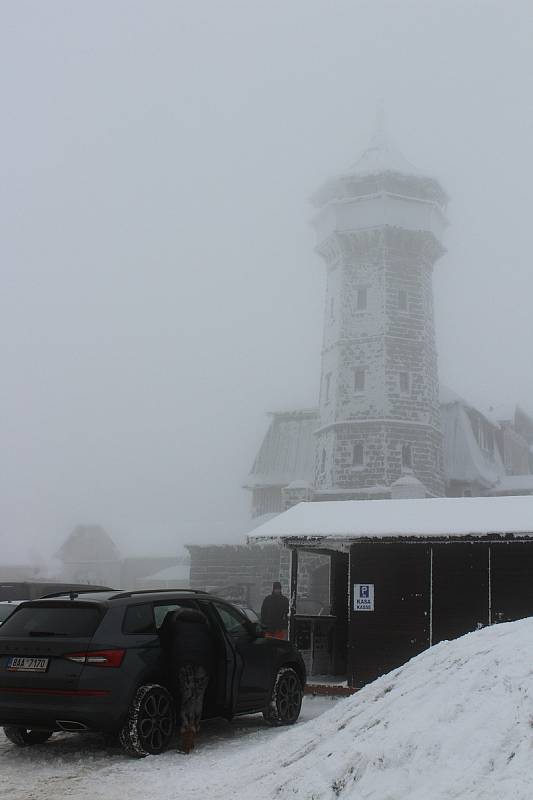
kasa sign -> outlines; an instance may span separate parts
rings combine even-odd
[[[354,611],[374,611],[374,584],[354,584]]]

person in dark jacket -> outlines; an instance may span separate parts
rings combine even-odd
[[[180,750],[188,754],[194,747],[194,740],[199,731],[204,697],[213,668],[214,654],[212,637],[206,616],[199,610],[186,607],[181,607],[167,613],[161,626],[159,633],[163,650],[168,661],[172,688],[178,700],[180,709]]]
[[[261,613],[261,621],[266,630],[265,631],[266,635],[274,638],[287,639],[288,624],[289,604],[288,598],[283,595],[281,591],[281,583],[277,581],[273,583],[272,593],[265,598],[262,604]]]

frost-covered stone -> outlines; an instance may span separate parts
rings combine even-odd
[[[320,424],[316,440],[315,489],[323,495],[341,489],[347,494],[378,486],[390,487],[401,475],[404,468],[412,469],[430,497],[444,495],[443,465],[437,363],[435,341],[432,280],[433,265],[444,251],[438,237],[443,227],[446,198],[436,181],[429,179],[434,191],[428,195],[428,183],[417,173],[409,174],[407,163],[396,178],[394,166],[382,169],[384,181],[378,187],[368,183],[368,170],[351,175],[351,183],[317,196],[318,213],[315,222],[319,250],[327,269],[327,279],[320,400]],[[375,150],[388,147],[383,135],[375,140],[372,150],[372,164],[386,163]],[[402,195],[387,184],[391,178],[402,183]],[[435,214],[441,222],[435,225]]]

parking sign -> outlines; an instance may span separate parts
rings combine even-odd
[[[354,611],[374,611],[374,584],[354,584]]]

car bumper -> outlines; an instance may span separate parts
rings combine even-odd
[[[34,690],[12,688],[6,689],[0,688],[0,726],[19,726],[34,729],[42,729],[54,731],[63,730],[77,730],[108,731],[117,730],[121,725],[126,714],[123,703],[118,703],[111,692],[103,690],[89,690],[69,692]]]

